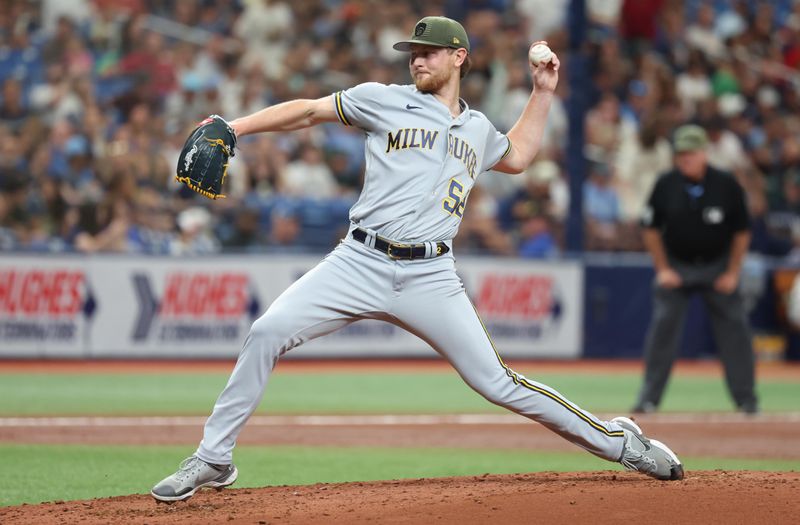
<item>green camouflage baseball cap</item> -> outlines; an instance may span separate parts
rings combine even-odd
[[[675,131],[674,138],[674,151],[677,153],[701,150],[706,148],[709,142],[708,137],[704,129],[698,125],[688,124],[680,127]]]
[[[421,19],[415,26],[411,39],[399,42],[393,45],[394,49],[400,51],[410,51],[411,44],[417,44],[452,48],[456,49],[461,48],[465,48],[469,52],[470,46],[466,31],[460,23],[449,18],[438,16],[430,16]]]

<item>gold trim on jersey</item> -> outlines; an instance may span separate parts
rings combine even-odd
[[[506,137],[508,143],[507,147],[505,151],[501,157],[501,160],[505,158],[510,153],[512,148],[512,144],[510,139],[507,135]]]
[[[335,100],[335,104],[337,115],[340,120],[344,125],[348,126],[352,125],[345,115],[343,110],[343,106],[341,98],[342,92],[341,90],[334,95]]]
[[[555,401],[574,414],[586,423],[596,430],[610,437],[624,437],[624,431],[610,431],[590,418],[579,409],[555,393],[530,383],[525,377],[521,376],[509,368],[502,359],[483,321],[474,304],[470,301],[471,304],[491,345],[496,357],[508,376],[515,383],[545,396]]]

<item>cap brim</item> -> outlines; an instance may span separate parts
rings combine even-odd
[[[411,44],[434,46],[432,47],[451,47],[438,43],[429,41],[421,40],[408,40],[395,43],[393,47],[395,50],[400,51],[407,52],[411,50]]]
[[[674,153],[685,153],[704,150],[707,146],[694,144],[690,145],[680,145],[676,144],[674,147]]]

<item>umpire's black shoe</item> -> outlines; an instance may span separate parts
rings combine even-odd
[[[757,415],[760,411],[757,401],[753,400],[751,401],[743,402],[738,404],[737,408],[738,412],[740,412],[749,415]]]
[[[654,413],[657,411],[657,407],[654,403],[647,401],[637,403],[631,410],[631,413],[636,414],[647,414]]]

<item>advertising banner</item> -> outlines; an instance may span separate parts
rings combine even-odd
[[[32,257],[0,257],[0,356],[49,357],[82,356],[89,344],[89,330],[96,312],[96,302],[84,261],[79,258],[61,258],[55,259]]]
[[[553,357],[578,357],[581,351],[582,341],[583,299],[583,268],[578,262],[562,261],[557,263],[477,258],[459,262],[458,267],[467,291],[480,315],[497,348],[504,356],[524,358]]]
[[[321,260],[319,256],[269,256],[223,256],[188,259],[118,256],[40,258],[36,257],[0,257],[0,355],[34,357],[57,356],[114,357],[236,357],[251,325],[283,290]],[[523,358],[557,357],[564,358],[579,357],[581,346],[583,271],[579,263],[563,262],[551,263],[485,258],[459,258],[457,268],[469,295],[495,345],[504,357]],[[298,357],[433,356],[434,352],[419,338],[393,325],[378,321],[360,321],[290,352]]]
[[[98,291],[99,310],[92,332],[91,354],[95,356],[120,355],[135,357],[236,357],[253,321],[258,318],[281,292],[316,263],[315,258],[253,257],[229,256],[178,260],[171,258],[97,258],[92,261],[91,279]]]

